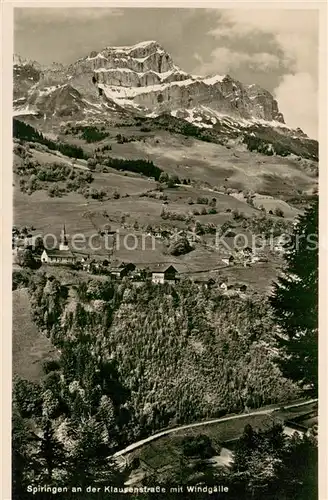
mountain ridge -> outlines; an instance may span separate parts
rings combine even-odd
[[[152,40],[138,43],[132,46],[106,47],[98,52],[94,50],[88,55],[68,65],[54,64],[47,68],[43,68],[35,62],[25,61],[16,54],[14,58],[14,76],[24,81],[24,93],[28,85],[27,69],[34,69],[35,73],[28,90],[41,91],[46,87],[52,87],[69,82],[72,86],[79,85],[85,86],[87,94],[94,94],[89,86],[91,81],[98,96],[105,95],[108,99],[122,106],[147,114],[154,113],[158,114],[183,108],[188,109],[200,105],[204,105],[231,116],[246,118],[256,118],[284,123],[284,119],[278,108],[277,102],[269,92],[256,85],[245,85],[228,75],[197,76],[185,72],[175,64],[172,57],[158,42]],[[26,69],[23,77],[18,74],[19,67]]]

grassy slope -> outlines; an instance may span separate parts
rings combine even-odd
[[[163,241],[156,240],[155,249],[151,248],[150,240],[142,249],[142,235],[132,228],[136,221],[143,226],[148,225],[184,229],[186,224],[180,221],[164,220],[160,216],[163,208],[170,211],[185,213],[204,207],[195,203],[199,196],[217,199],[217,214],[195,216],[202,223],[211,222],[218,226],[231,219],[231,215],[225,211],[236,209],[247,215],[259,214],[258,210],[249,206],[242,196],[230,196],[217,192],[214,188],[232,187],[242,189],[251,189],[262,195],[255,198],[255,206],[264,205],[267,210],[273,210],[277,207],[282,208],[286,217],[294,218],[298,211],[284,202],[284,198],[299,190],[311,190],[317,181],[305,172],[297,160],[279,157],[269,157],[247,151],[243,145],[236,145],[229,149],[221,145],[208,143],[160,130],[142,135],[137,127],[111,127],[109,129],[110,137],[98,143],[88,144],[76,136],[62,135],[60,139],[81,146],[90,153],[97,147],[110,143],[112,148],[109,154],[114,157],[130,159],[142,158],[151,160],[167,172],[176,173],[182,178],[189,178],[200,185],[183,186],[173,189],[165,189],[167,204],[163,205],[162,201],[139,195],[156,187],[154,181],[128,172],[120,172],[110,169],[108,173],[95,172],[92,186],[98,189],[105,188],[110,195],[115,191],[120,192],[121,198],[101,202],[85,198],[80,194],[70,193],[60,198],[50,198],[46,192],[38,191],[29,196],[20,192],[17,178],[14,193],[14,218],[17,225],[34,225],[41,234],[52,233],[59,236],[64,221],[69,234],[82,233],[88,238],[108,223],[115,229],[120,229],[119,245],[115,244],[115,258],[130,260],[140,265],[156,262],[171,262],[179,265],[182,271],[199,271],[222,266],[221,254],[198,244],[193,252],[177,259],[169,255]],[[237,279],[252,284],[261,282],[260,291],[269,290],[271,279],[276,276],[276,266],[258,269],[258,265],[248,269],[225,271],[230,276],[237,273]],[[67,158],[62,158],[50,153],[31,150],[39,163],[72,162]],[[137,248],[131,251],[124,248],[123,239],[130,232],[137,236]],[[117,133],[127,136],[143,135],[145,140],[118,144],[115,137]],[[97,238],[93,241],[102,247],[96,252],[108,257],[112,250]],[[127,228],[123,229],[120,224],[121,214],[126,214]],[[109,239],[109,247],[113,247],[113,239]],[[129,245],[133,245],[134,241],[130,236]],[[187,204],[190,197],[195,204]],[[266,276],[261,281],[256,275]],[[265,199],[266,192],[272,196]],[[108,217],[101,215],[106,210]],[[84,168],[86,162],[79,162]],[[92,211],[92,217],[87,216]]]
[[[121,144],[116,143],[115,135],[119,133],[127,137],[135,136],[138,131],[136,127],[121,127],[111,129],[112,137],[95,144],[87,144],[81,139],[64,135],[59,138],[80,146],[90,152],[100,145],[110,144],[112,148],[111,156],[132,159],[140,158],[152,160],[157,165],[167,171],[188,178],[205,182],[215,186],[224,184],[228,187],[246,189],[281,196],[289,196],[296,189],[308,190],[317,182],[305,172],[296,159],[276,156],[270,157],[246,150],[245,146],[236,144],[229,149],[222,145],[205,142],[160,130],[145,135],[145,141],[137,141]]]
[[[39,380],[43,372],[42,366],[42,362],[47,359],[51,359],[56,356],[56,352],[49,339],[42,335],[38,330],[31,317],[29,299],[27,289],[18,289],[13,292],[13,332],[12,341],[13,363],[13,373],[25,378],[33,381]]]

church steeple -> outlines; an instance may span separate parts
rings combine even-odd
[[[68,242],[66,232],[65,224],[64,223],[63,229],[61,233],[61,239],[60,243],[59,248],[60,251],[64,251],[69,250]]]

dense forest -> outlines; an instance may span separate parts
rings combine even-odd
[[[117,158],[107,158],[103,163],[107,166],[113,168],[117,170],[121,170],[133,172],[145,175],[145,176],[152,177],[158,181],[163,171],[158,167],[151,161],[141,159],[133,160],[129,160]]]
[[[275,328],[269,307],[263,299],[231,297],[219,295],[214,291],[202,289],[188,281],[176,286],[168,285],[164,287],[147,282],[138,287],[126,279],[119,284],[109,279],[103,282],[91,279],[76,286],[74,295],[66,298],[59,283],[54,279],[50,280],[40,273],[38,284],[33,286],[31,299],[37,323],[65,355],[67,346],[74,347],[76,342],[80,351],[87,345],[86,352],[94,352],[95,360],[100,354],[104,361],[115,361],[120,379],[130,393],[130,403],[140,428],[133,427],[135,438],[171,424],[184,423],[211,416],[216,416],[293,398],[297,395],[297,387],[282,377],[272,360],[275,352],[273,335]]]
[[[45,363],[43,378],[37,384],[16,377],[13,390],[13,458],[14,498],[24,499],[25,484],[38,484],[43,481],[49,484],[87,484],[91,481],[122,482],[122,477],[108,458],[115,450],[166,427],[217,417],[230,413],[239,413],[268,404],[296,399],[304,388],[317,394],[317,333],[318,251],[314,241],[318,230],[318,201],[299,218],[292,236],[292,245],[286,254],[286,267],[270,300],[254,295],[229,297],[213,289],[200,288],[186,279],[175,285],[158,285],[148,282],[138,285],[125,278],[120,282],[92,277],[81,279],[74,285],[63,286],[56,278],[39,269],[32,274],[28,283],[33,318],[39,328],[58,350],[58,360]],[[314,483],[307,467],[316,468],[315,443],[310,440],[292,441],[284,439],[278,430],[274,436],[257,436],[248,429],[231,472],[237,491],[235,498],[260,499],[263,494],[274,500],[312,498]],[[297,457],[302,457],[299,470],[308,475],[306,480],[297,472],[292,475]],[[270,493],[267,487],[279,480],[283,487]],[[182,463],[179,477],[190,469],[190,465]]]
[[[63,155],[79,159],[83,159],[87,158],[87,156],[81,147],[66,143],[58,142],[53,141],[45,137],[32,126],[14,118],[13,121],[13,137],[19,139],[26,141],[34,142],[45,145],[51,150],[55,150],[61,152]]]
[[[215,295],[186,282],[175,287],[146,284],[138,288],[127,280],[120,283],[91,279],[80,283],[70,292],[55,279],[37,271],[33,276],[30,286],[31,303],[35,321],[61,353],[58,362],[50,362],[45,366],[46,376],[37,384],[18,379],[14,385],[14,405],[18,428],[14,427],[14,435],[24,425],[36,438],[29,446],[36,458],[36,469],[29,467],[29,472],[20,472],[21,454],[29,456],[25,448],[18,446],[15,466],[29,483],[37,482],[42,474],[57,484],[68,480],[67,463],[86,460],[83,452],[88,452],[101,471],[101,461],[114,450],[164,427],[245,410],[266,404],[295,398],[298,393],[297,386],[283,377],[273,360],[273,337],[274,325],[266,301],[243,300]],[[54,456],[52,464],[42,469],[40,465],[46,461],[44,446],[58,450],[58,461],[52,450],[47,452]],[[91,433],[92,441],[87,450],[84,441]],[[43,443],[49,434],[49,443]]]

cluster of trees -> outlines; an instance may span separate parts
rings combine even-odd
[[[165,113],[153,119],[148,119],[152,124],[156,126],[164,129],[173,133],[178,133],[188,137],[192,137],[206,142],[211,142],[215,143],[222,144],[222,140],[217,132],[211,129],[203,129],[192,124],[184,120],[179,119],[168,114]]]
[[[149,190],[151,191],[146,191],[140,194],[139,196],[142,197],[146,197],[150,198],[155,199],[166,201],[168,198],[168,196],[161,191],[157,191]]]
[[[267,430],[255,431],[249,424],[245,427],[243,435],[238,441],[234,455],[234,463],[232,468],[230,480],[233,493],[238,499],[238,494],[246,499],[256,499],[269,498],[273,500],[282,498],[293,499],[317,499],[317,469],[318,465],[317,448],[317,442],[314,436],[300,436],[296,433],[291,437],[285,437],[282,426],[278,424]]]
[[[208,197],[197,197],[196,201],[194,202],[194,200],[190,197],[187,202],[188,202],[189,205],[193,205],[194,203],[203,205],[208,205],[212,208],[215,208],[216,206],[216,202],[217,202],[216,198],[209,199]]]
[[[116,170],[124,170],[137,173],[142,174],[148,177],[152,177],[156,180],[159,180],[162,170],[158,167],[151,161],[147,161],[142,159],[134,160],[130,160],[114,158],[109,158],[104,161],[104,164]]]
[[[276,237],[285,234],[290,234],[292,230],[292,222],[287,220],[279,220],[268,217],[264,214],[254,215],[250,217],[244,217],[241,224],[243,229],[247,229],[256,234],[261,234],[268,238],[272,235],[272,236]]]
[[[182,184],[186,185],[190,185],[191,181],[188,177],[188,179],[184,178],[180,178],[176,175],[170,175],[166,172],[162,171],[162,172],[159,178],[159,182],[162,184],[166,184],[167,189],[168,188],[173,188],[177,185]]]
[[[118,144],[122,144],[136,141],[142,139],[142,137],[138,137],[132,136],[127,137],[122,134],[118,134],[117,133],[116,138]]]
[[[193,228],[189,228],[192,230],[194,230],[195,233],[200,236],[206,234],[216,234],[216,233],[219,228],[214,224],[210,222],[211,223],[202,224],[200,221],[196,220]]]
[[[94,179],[91,173],[82,171],[61,163],[55,164],[40,165],[35,161],[25,158],[21,165],[16,168],[16,173],[21,177],[19,185],[22,192],[30,194],[38,190],[46,189],[50,197],[59,197],[68,192],[77,191],[81,190],[91,183]]]
[[[36,130],[34,127],[14,118],[13,121],[13,137],[20,139],[20,140],[34,142],[42,144],[46,146],[51,150],[55,150],[60,152],[65,155],[73,158],[86,159],[87,155],[82,148],[71,144],[64,143],[57,141],[53,141],[43,136],[43,134]]]
[[[15,290],[22,287],[28,287],[30,282],[31,276],[31,271],[28,269],[14,269],[12,275],[12,290]]]
[[[203,204],[208,205],[213,208],[214,207],[216,207],[216,198],[209,199],[208,197],[197,197],[196,202],[196,204]],[[190,202],[187,203],[191,204]]]
[[[176,175],[170,175],[166,172],[162,172],[159,178],[159,182],[162,184],[166,184],[168,188],[172,188],[181,183],[181,182],[178,176]]]
[[[104,126],[103,125],[100,129],[96,126],[88,126],[77,125],[73,126],[66,126],[65,134],[81,135],[79,136],[88,143],[98,142],[104,139],[109,136],[109,135]]]
[[[242,229],[251,231],[254,234],[259,235],[263,235],[265,238],[281,236],[283,234],[290,234],[293,227],[292,221],[288,220],[278,220],[268,216],[263,212],[259,214],[255,214],[251,216],[247,216],[242,212],[234,208],[231,212],[233,221],[226,221],[221,227],[224,233],[228,229],[236,227],[236,224],[240,224]]]
[[[205,207],[202,207],[201,211],[196,208],[195,207],[192,211],[193,215],[197,216],[200,215],[210,215],[217,214],[217,209],[214,207],[206,209]]]
[[[100,372],[93,370],[90,355],[85,352],[78,355],[72,346],[70,355],[66,354],[60,365],[54,362],[49,365],[47,374],[39,384],[16,378],[13,387],[12,442],[12,462],[13,498],[18,499],[30,498],[26,493],[27,485],[36,486],[43,484],[51,486],[85,486],[98,479],[100,484],[117,480],[120,476],[110,458],[114,448],[120,440],[120,406],[113,395],[116,389],[110,388],[113,369],[108,363]],[[75,379],[81,357],[89,357],[89,362],[85,369],[93,379],[94,390]],[[106,387],[100,387],[106,377]],[[65,384],[61,381],[65,377]]]
[[[149,473],[143,481],[144,485],[157,484],[169,487],[184,486],[183,492],[169,494],[173,500],[188,499],[193,496],[200,500],[206,499],[210,497],[218,498],[224,495],[228,500],[261,500],[265,499],[274,500],[316,500],[318,492],[318,457],[317,442],[313,435],[306,435],[302,437],[296,434],[291,437],[286,436],[281,425],[277,424],[267,429],[255,431],[249,424],[245,428],[243,434],[235,445],[235,450],[233,454],[233,464],[229,467],[213,467],[208,458],[221,452],[217,446],[213,447],[211,440],[205,435],[184,438],[176,446],[180,454],[180,462],[164,473],[160,470]],[[186,488],[194,486],[212,488],[219,485],[228,487],[228,492],[216,495],[205,492],[192,493]],[[142,496],[134,495],[133,499],[146,498],[152,498],[150,494]]]

